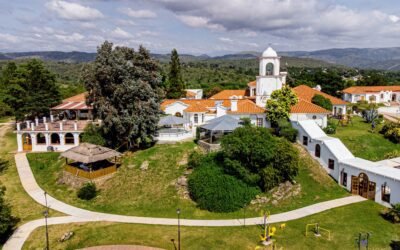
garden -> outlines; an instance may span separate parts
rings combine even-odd
[[[178,143],[171,145],[159,145],[125,154],[122,165],[114,176],[98,186],[97,196],[91,200],[87,201],[77,197],[78,189],[59,182],[64,162],[57,153],[48,153],[28,154],[28,159],[38,184],[52,196],[69,204],[90,210],[117,214],[162,217],[175,217],[176,208],[181,208],[183,218],[238,218],[259,216],[261,211],[267,209],[272,213],[287,211],[316,203],[349,195],[346,191],[336,184],[302,148],[296,147],[284,139],[273,136],[265,129],[260,130],[254,127],[241,129],[224,139],[222,145],[227,145],[224,154],[202,154],[193,142]],[[251,164],[252,170],[238,168],[242,157],[253,157]],[[240,154],[241,149],[250,144],[254,146],[248,148],[246,153],[257,152],[253,156]],[[294,161],[286,161],[294,154]],[[246,139],[239,136],[254,135]],[[242,140],[246,144],[236,144]],[[285,160],[289,165],[282,164]],[[266,169],[267,165],[272,167]]]
[[[355,156],[373,161],[377,161],[382,160],[388,158],[392,158],[395,153],[400,151],[400,144],[392,141],[386,138],[384,134],[380,133],[385,123],[377,123],[375,128],[373,131],[372,128],[371,123],[367,123],[362,117],[354,116],[352,118],[352,122],[345,126],[337,125],[336,132],[335,134],[331,134],[331,136],[339,138],[348,148]],[[338,125],[338,120],[333,119],[334,120],[329,121]]]
[[[382,206],[370,201],[359,203],[337,208],[300,219],[287,222],[284,229],[279,228],[280,223],[272,225],[278,228],[275,235],[278,248],[293,249],[357,249],[356,242],[359,233],[371,233],[369,244],[369,249],[397,249],[400,239],[400,224],[394,224],[381,218]],[[49,227],[51,249],[78,249],[90,246],[120,244],[143,245],[170,249],[174,249],[174,245],[171,239],[175,239],[175,247],[177,243],[177,230],[176,226],[139,225],[100,222],[96,223],[57,225]],[[241,227],[181,227],[181,243],[182,249],[255,249],[259,242],[262,231],[262,226],[245,226]],[[45,232],[43,226],[33,232],[24,245],[24,249],[43,249]],[[305,228],[308,223],[320,223],[321,227],[328,229],[331,233],[331,240],[327,239],[325,234],[318,238],[313,235],[305,236]],[[65,242],[59,242],[60,237],[67,231],[75,232],[73,237]]]

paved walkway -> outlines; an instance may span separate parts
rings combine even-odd
[[[71,216],[57,217],[48,219],[50,225],[57,224],[62,224],[76,222],[85,222],[102,221],[143,224],[164,225],[177,225],[177,218],[162,218],[144,217],[117,215],[90,211],[72,206],[58,200],[48,195],[47,200],[50,208]],[[334,208],[366,200],[359,196],[350,196],[343,198],[337,199],[319,203],[298,209],[283,213],[271,215],[269,219],[270,223],[282,222],[297,219],[328,210]],[[16,166],[23,186],[26,191],[34,200],[40,204],[45,205],[44,192],[38,185],[31,170],[25,153],[20,153],[15,155]],[[263,223],[263,217],[240,219],[216,220],[207,220],[181,219],[181,226],[188,226],[223,227],[230,226],[241,226],[245,223],[247,225],[258,225]],[[39,227],[44,225],[44,219],[39,219],[25,224],[18,228],[4,246],[3,250],[16,249],[20,249],[32,231]]]

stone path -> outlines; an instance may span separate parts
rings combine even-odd
[[[142,224],[163,225],[177,225],[177,218],[159,218],[147,217],[129,216],[110,214],[90,211],[72,206],[58,200],[48,195],[47,198],[48,204],[51,209],[61,212],[70,216],[56,217],[50,218],[48,221],[50,225],[71,223],[76,222],[88,222],[101,221]],[[287,212],[271,215],[269,219],[270,223],[282,222],[297,219],[328,210],[334,208],[366,200],[359,196],[350,196],[343,198],[337,199],[319,203]],[[40,204],[45,205],[44,192],[38,185],[31,170],[25,153],[19,153],[15,155],[16,165],[23,187],[26,191],[34,200]],[[253,225],[258,225],[263,223],[263,217],[255,218],[219,220],[207,220],[181,219],[181,226],[187,226],[222,227],[231,226]],[[6,243],[2,250],[17,249],[21,249],[25,241],[29,236],[32,231],[39,227],[44,225],[44,219],[34,220],[19,227]]]
[[[130,245],[108,245],[106,246],[98,246],[85,248],[79,250],[162,250],[164,249],[151,247],[146,246]]]

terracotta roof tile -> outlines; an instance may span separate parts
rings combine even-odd
[[[256,87],[256,81],[251,81],[253,82],[249,82],[247,85],[247,86],[252,87]]]
[[[317,105],[310,102],[308,102],[302,99],[299,99],[299,102],[295,105],[291,107],[291,113],[331,113],[331,111],[329,111]]]
[[[210,99],[230,99],[234,96],[239,99],[243,99],[246,95],[246,90],[223,90],[218,93],[210,97]]]
[[[237,109],[237,111],[228,111],[228,113],[252,113],[250,114],[257,113],[264,113],[265,111],[265,109],[258,106],[252,101],[248,100],[238,100]]]
[[[320,95],[324,96],[326,98],[330,99],[333,105],[344,105],[348,104],[348,103],[340,99],[325,93],[321,91],[316,90],[308,86],[304,85],[300,85],[292,89],[294,90],[294,91],[297,95],[299,99],[303,99],[308,102],[311,102],[313,97],[317,94]]]
[[[387,91],[391,91],[400,92],[400,86],[396,85],[397,86],[355,86],[344,89],[342,92],[352,94],[358,94],[376,92]]]

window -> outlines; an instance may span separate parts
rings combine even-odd
[[[347,187],[347,173],[346,172],[342,172],[342,176],[341,181],[342,181],[342,185]]]
[[[194,123],[197,124],[198,122],[198,114],[194,114]]]
[[[180,112],[176,112],[175,115],[177,117],[182,117],[182,114]]]
[[[317,119],[317,116],[316,115],[313,115],[312,119],[315,119],[313,120]]]
[[[268,63],[266,66],[266,75],[268,76],[273,75],[274,68],[274,64],[272,63]]]
[[[382,93],[380,96],[381,100],[382,99],[384,98],[384,94]]]
[[[316,144],[315,149],[315,156],[319,158],[320,156],[320,154],[321,148],[319,144]]]
[[[263,127],[263,118],[257,118],[257,127]]]
[[[51,133],[51,144],[60,144],[60,138],[58,134],[53,133],[52,135]]]
[[[251,95],[256,96],[256,88],[255,88],[252,90],[253,94]]]
[[[46,144],[46,138],[43,133],[39,133],[38,135],[37,133],[37,144]]]
[[[74,138],[73,134],[69,133],[68,132],[65,136],[65,144],[74,144]]]
[[[307,146],[308,144],[308,137],[307,136],[303,136],[303,145]]]
[[[381,196],[382,201],[389,203],[390,203],[390,194],[391,190],[390,189],[387,185],[386,182],[382,185],[381,190],[382,188],[382,198]]]
[[[333,170],[334,168],[335,161],[333,159],[329,159],[328,162],[328,168]]]

